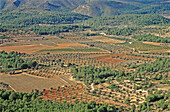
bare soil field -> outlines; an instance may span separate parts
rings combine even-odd
[[[44,45],[40,45],[42,44],[38,45],[24,45],[10,46],[6,46],[0,47],[0,51],[4,50],[5,51],[9,53],[9,52],[14,51],[20,52],[23,53],[33,53],[43,49],[55,49],[59,47],[55,47]]]
[[[111,56],[113,55],[107,55],[103,56],[95,57],[92,59],[97,59],[99,61],[105,62],[103,61],[111,63],[123,62],[125,60],[119,59],[113,59]]]
[[[72,47],[75,48],[75,47],[80,48],[85,47],[87,46],[82,44],[76,43],[63,43],[61,44],[56,44],[56,46],[50,46],[41,44],[29,45],[23,45],[9,46],[4,46],[0,47],[0,51],[4,50],[5,51],[9,53],[9,52],[14,51],[20,52],[23,53],[34,53],[38,51],[42,50],[46,49],[44,50],[57,49],[72,48]]]
[[[142,59],[147,60],[147,59],[146,57],[130,56],[131,55],[119,54],[108,54],[110,55],[105,55],[101,56],[93,57],[93,59],[97,59],[99,61],[112,62],[110,63],[124,62],[125,60],[123,58],[127,58],[131,59],[129,58],[136,59]],[[148,58],[148,59],[152,60],[155,60],[152,58]],[[117,58],[115,60],[115,57],[119,57]],[[122,59],[118,59],[121,57]]]
[[[63,43],[61,44],[57,44],[58,47],[64,48],[68,48],[78,46],[85,46],[87,45],[76,43]]]
[[[114,39],[109,38],[104,36],[91,36],[87,38],[91,39],[95,41],[98,41],[107,43],[112,44],[120,43],[124,43],[125,41]]]
[[[156,53],[154,52],[163,53],[170,52],[170,49],[165,49],[161,50],[157,50],[145,51],[140,51],[143,53]]]
[[[107,58],[109,59],[105,58],[107,59],[103,59],[99,61],[112,63],[124,62],[124,60],[120,59],[115,59]]]
[[[39,77],[41,78],[30,76],[32,75],[26,75],[22,74],[16,75],[12,75],[0,74],[0,82],[3,82],[11,86],[15,91],[20,92],[30,92],[35,89],[42,90],[44,89],[48,89],[52,87],[55,88],[59,86],[67,85],[70,83],[65,81],[64,81],[59,78],[60,77],[50,78],[45,78]],[[68,80],[71,82],[73,81]],[[71,84],[73,84],[72,82]]]
[[[150,42],[142,42],[145,44],[158,45],[164,44],[162,43]]]

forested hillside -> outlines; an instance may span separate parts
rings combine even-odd
[[[47,14],[47,12],[41,13],[3,13],[0,18],[0,22],[1,22],[0,26],[0,30],[3,32],[9,29],[12,29],[19,28],[23,30],[29,30],[33,31],[38,34],[57,34],[63,32],[67,32],[70,30],[77,31],[79,28],[79,30],[83,30],[87,28],[91,28],[93,30],[106,30],[107,35],[108,34],[119,35],[130,35],[135,31],[140,31],[143,26],[154,25],[161,25],[165,26],[170,24],[170,19],[157,15],[152,15],[148,14],[142,15],[136,14],[124,15],[120,15],[104,17],[91,18],[91,17],[79,14],[74,13],[62,12],[49,12],[49,10]],[[69,25],[71,24],[75,24],[76,22],[76,25]],[[60,24],[64,24],[63,26]]]
[[[96,31],[104,31],[109,35],[118,35],[116,36],[124,35],[122,36],[136,35],[135,33],[137,32],[138,34],[140,31],[140,35],[144,33],[145,36],[146,34],[146,32],[149,31],[153,30],[153,28],[147,29],[146,26],[153,25],[163,26],[167,26],[170,25],[170,19],[164,17],[159,15],[143,14],[144,15],[136,14],[129,14],[125,15],[118,15],[106,17],[103,17],[91,18],[83,22],[83,24],[87,26],[91,26],[91,30]],[[164,39],[164,42],[167,41],[167,39]],[[154,40],[151,42],[156,42],[156,40]],[[157,31],[159,30],[157,29],[156,29]],[[149,40],[148,38],[147,40]],[[167,32],[168,34],[168,31]]]
[[[83,15],[74,13],[60,12],[46,12],[42,13],[3,13],[0,17],[0,22],[2,25],[3,26],[11,28],[19,28],[26,27],[31,25],[46,24],[56,24],[54,25],[61,24],[72,24],[78,22],[80,22],[89,18],[88,16]]]
[[[85,20],[85,24],[89,25],[90,26],[98,27],[98,26],[102,27],[109,26],[126,25],[136,27],[134,26],[138,26],[141,25],[139,26],[154,25],[163,25],[170,24],[170,19],[168,19],[158,15],[144,14],[146,15],[133,14],[129,14],[131,15],[119,15],[115,16],[103,17],[92,18],[86,21]]]

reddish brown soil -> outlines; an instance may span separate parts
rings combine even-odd
[[[145,44],[157,45],[161,45],[161,43],[151,42],[142,42]]]
[[[14,51],[20,52],[23,53],[33,53],[43,49],[55,49],[58,47],[53,47],[45,45],[18,45],[16,46],[6,46],[0,47],[0,51],[4,50],[5,51],[9,53],[9,52]]]
[[[124,58],[128,59],[126,58],[138,59],[142,59],[147,60],[148,59],[155,60],[153,58],[149,58],[138,56],[133,56],[122,54],[112,54],[108,55],[101,56],[95,57],[93,57],[93,59],[97,59],[97,61],[100,61],[105,62],[103,61],[111,63],[124,62],[125,61]],[[116,59],[116,56],[120,56],[118,57]],[[122,59],[120,59],[121,56]],[[113,57],[114,55],[114,59]]]
[[[109,59],[105,59],[99,60],[103,62],[106,61],[104,62],[115,63],[119,62],[123,62],[125,61],[121,59],[117,59],[107,58]]]
[[[126,108],[131,107],[127,105],[122,103],[116,102],[113,101],[108,99],[102,99],[104,98],[100,97],[101,98],[87,94],[85,93],[87,93],[86,86],[84,85],[79,84],[76,86],[77,85],[66,87],[65,86],[63,90],[63,87],[60,87],[60,89],[55,89],[47,90],[43,91],[43,95],[41,96],[43,100],[50,100],[58,102],[60,101],[61,102],[65,101],[73,103],[76,100],[74,99],[78,99],[79,102],[83,101],[88,102],[92,101],[92,100],[97,102],[98,103],[106,103],[111,105],[115,104],[117,105],[116,107],[120,106],[124,106]],[[74,97],[75,98],[70,98],[70,97]]]

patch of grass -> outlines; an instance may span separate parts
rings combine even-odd
[[[121,43],[118,45],[123,45],[129,47],[137,49],[141,51],[145,51],[156,50],[166,49],[170,49],[170,47],[166,46],[161,46],[153,45],[145,44],[141,42],[134,42],[131,44],[130,44],[127,42],[123,43]]]
[[[46,49],[38,51],[38,52],[42,52],[46,51],[50,52],[50,51],[54,52],[52,51],[61,52],[67,51],[72,52],[89,52],[100,51],[100,49],[94,48],[88,48],[86,49]]]

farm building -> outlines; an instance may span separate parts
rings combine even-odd
[[[133,44],[133,42],[129,42],[129,44]]]
[[[141,85],[148,85],[150,83],[148,82],[142,82]]]
[[[134,78],[135,81],[141,81],[143,79],[139,78]]]
[[[102,33],[104,32],[100,33],[102,35],[106,35],[106,33]]]

